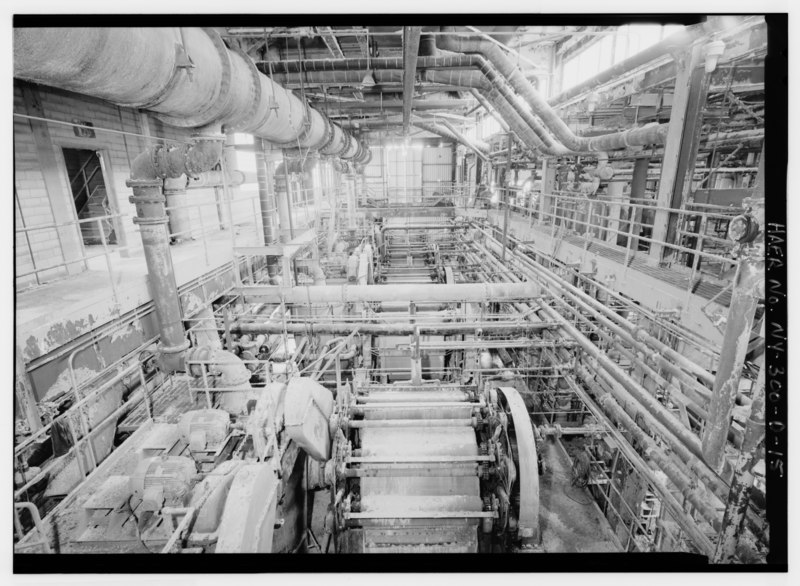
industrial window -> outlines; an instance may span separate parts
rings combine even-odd
[[[67,148],[63,148],[63,155],[78,220],[86,220],[90,218],[104,218],[96,221],[82,221],[79,226],[84,244],[89,245],[95,245],[102,244],[104,239],[107,244],[117,244],[117,239],[113,224],[110,219],[105,217],[111,214],[109,206],[107,189],[103,174],[100,155],[92,150]]]
[[[643,24],[641,25],[625,25],[613,31],[598,31],[598,39],[565,60],[562,70],[562,89],[566,90],[590,78],[598,73],[644,50],[685,27],[681,25],[673,25]]]
[[[492,135],[502,131],[502,127],[493,116],[487,114],[479,118],[476,124],[465,132],[466,137],[471,140],[486,140]]]

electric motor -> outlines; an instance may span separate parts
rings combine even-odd
[[[183,506],[189,497],[196,471],[195,463],[192,459],[184,456],[158,456],[142,460],[129,480],[129,486],[133,496],[142,500],[143,511],[158,511],[164,506]]]
[[[225,440],[230,426],[230,416],[228,412],[221,409],[201,409],[187,412],[181,418],[178,426],[182,439],[189,444],[190,451],[195,452],[214,450]]]

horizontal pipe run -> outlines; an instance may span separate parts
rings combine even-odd
[[[662,429],[667,431],[668,439],[681,448],[688,450],[695,459],[702,459],[702,449],[700,439],[686,427],[654,397],[627,375],[623,370],[592,342],[553,308],[548,306],[541,306],[541,311],[551,319],[561,324],[561,330],[577,342],[587,355],[593,359],[599,368],[598,372],[614,383],[621,401],[631,400],[633,405],[642,406],[645,417],[649,418]]]
[[[665,368],[672,374],[679,377],[681,381],[691,386],[706,398],[710,398],[710,390],[705,389],[687,376],[696,377],[706,384],[713,384],[714,376],[704,369],[681,354],[655,338],[641,328],[636,326],[610,308],[602,304],[551,271],[547,270],[526,256],[518,253],[526,251],[535,252],[532,248],[523,244],[518,247],[511,253],[528,268],[535,271],[537,275],[556,285],[558,291],[569,295],[574,298],[581,308],[589,310],[594,314],[602,313],[605,318],[602,323],[609,324],[609,319],[618,322],[613,331],[619,336],[632,337],[648,346],[659,355],[659,367]],[[501,243],[484,231],[483,232],[498,247]],[[681,373],[681,368],[687,372]]]
[[[390,455],[382,456],[351,456],[347,458],[347,463],[436,463],[469,462],[490,461],[494,461],[494,455],[446,455],[420,456],[413,457],[400,455],[394,456]]]
[[[415,511],[403,510],[401,511],[350,512],[343,513],[344,518],[349,520],[360,519],[455,519],[480,518],[494,518],[498,516],[497,512],[489,511]]]
[[[578,385],[573,386],[579,397],[596,418],[606,426],[622,452],[646,480],[650,482],[658,491],[670,513],[700,549],[708,555],[713,551],[713,545],[707,536],[702,532],[693,518],[685,510],[665,484],[651,469],[642,457],[620,433],[612,422],[610,416],[590,398],[586,391]],[[623,425],[631,423],[629,418],[625,418],[622,411],[619,423]],[[614,415],[620,415],[620,411],[611,410]],[[632,429],[634,433],[639,429],[633,422],[634,427]]]
[[[183,128],[200,128],[211,125],[224,125],[226,132],[249,133],[282,147],[318,149],[330,145],[334,128],[351,142],[357,142],[352,135],[312,108],[307,102],[257,70],[255,63],[240,50],[228,48],[214,28],[177,27],[32,27],[14,29],[14,74],[17,78],[103,99],[124,107],[148,110],[165,123]],[[334,148],[329,154],[337,156],[341,153]]]
[[[363,414],[367,411],[375,411],[399,409],[404,410],[410,409],[431,410],[435,410],[443,408],[452,408],[468,410],[479,409],[485,406],[481,403],[475,403],[463,401],[455,401],[451,402],[443,401],[439,402],[433,401],[423,401],[421,402],[372,403],[362,404],[351,407],[352,412],[359,415]],[[413,395],[414,391],[408,393]]]
[[[238,334],[278,334],[285,332],[295,334],[317,335],[322,334],[347,335],[354,330],[362,334],[394,336],[412,335],[418,330],[420,335],[449,335],[472,334],[480,331],[484,334],[499,334],[512,335],[529,333],[557,327],[554,322],[529,323],[531,322],[509,323],[505,324],[488,322],[470,323],[386,323],[346,323],[330,324],[309,322],[284,324],[280,322],[268,322],[264,323],[236,323],[231,326],[231,332]]]
[[[654,433],[662,437],[680,460],[687,473],[695,474],[718,498],[724,499],[728,491],[728,487],[718,475],[703,461],[699,458],[678,438],[662,424],[648,413],[638,408],[636,404],[628,400],[623,388],[604,371],[599,370],[594,373],[582,365],[578,365],[576,371],[583,381],[590,381],[593,386],[592,394],[602,385],[607,395],[606,401],[613,400],[613,404],[624,410],[626,416],[632,421],[634,417],[643,417],[642,425],[648,429],[650,433]],[[637,429],[641,432],[641,427],[637,423]],[[594,379],[599,376],[599,381]]]
[[[409,468],[395,468],[391,467],[371,468],[362,467],[352,468],[347,468],[343,475],[350,478],[373,477],[409,477],[413,478],[422,477],[472,477],[479,476],[481,471],[478,466],[474,465],[468,468],[446,467],[420,468],[421,467]]]
[[[477,425],[477,420],[469,419],[403,419],[355,420],[351,420],[346,423],[347,427],[355,429],[367,428],[420,427],[473,427]]]
[[[721,522],[721,515],[712,505],[706,494],[701,495],[693,484],[691,475],[684,471],[685,463],[678,465],[667,457],[661,449],[657,447],[651,438],[610,394],[602,394],[590,377],[589,385],[597,403],[619,424],[623,425],[633,436],[649,458],[653,460],[668,477],[672,483],[679,488],[689,501],[715,529],[719,529]]]
[[[416,230],[434,230],[466,228],[468,227],[468,223],[438,223],[434,224],[418,223],[414,223],[412,224],[401,224],[399,225],[389,224],[382,227],[382,232],[393,231]],[[401,241],[397,244],[403,245],[405,243]],[[444,195],[441,197],[449,197]]]
[[[235,291],[243,297],[245,303],[286,303],[291,304],[385,302],[399,301],[412,302],[495,302],[515,299],[526,300],[537,298],[542,292],[538,284],[531,282],[521,283],[489,283],[444,285],[440,284],[401,284],[389,286],[383,285],[336,285],[297,287],[263,286],[247,286],[237,287]]]

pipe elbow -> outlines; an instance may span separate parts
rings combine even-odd
[[[150,181],[159,179],[153,161],[154,151],[155,147],[150,147],[136,156],[131,165],[130,175],[130,179],[134,181]]]

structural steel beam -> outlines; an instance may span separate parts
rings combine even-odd
[[[320,36],[333,57],[337,59],[341,59],[345,57],[342,51],[336,36],[334,35],[331,27],[315,27],[317,32]]]
[[[741,259],[738,280],[734,284],[720,356],[708,411],[710,418],[707,422],[703,433],[702,444],[703,456],[710,467],[718,473],[722,471],[725,463],[725,449],[733,410],[738,392],[739,383],[744,365],[756,309],[759,301],[763,294],[765,266],[763,260],[752,258],[746,256]]]
[[[403,80],[403,134],[408,135],[410,125],[410,121],[414,91],[414,83],[416,75],[416,68],[422,27],[403,27],[403,57],[404,61]]]
[[[687,173],[693,171],[699,140],[698,128],[702,118],[702,110],[706,100],[710,76],[704,71],[704,47],[697,45],[690,51],[685,53],[679,63],[675,84],[675,90],[666,140],[656,203],[660,208],[680,209],[682,204]],[[658,209],[655,213],[652,236],[654,241],[650,253],[653,262],[658,263],[672,254],[668,245],[676,241],[677,214],[663,209]],[[691,185],[690,179],[687,186]]]

